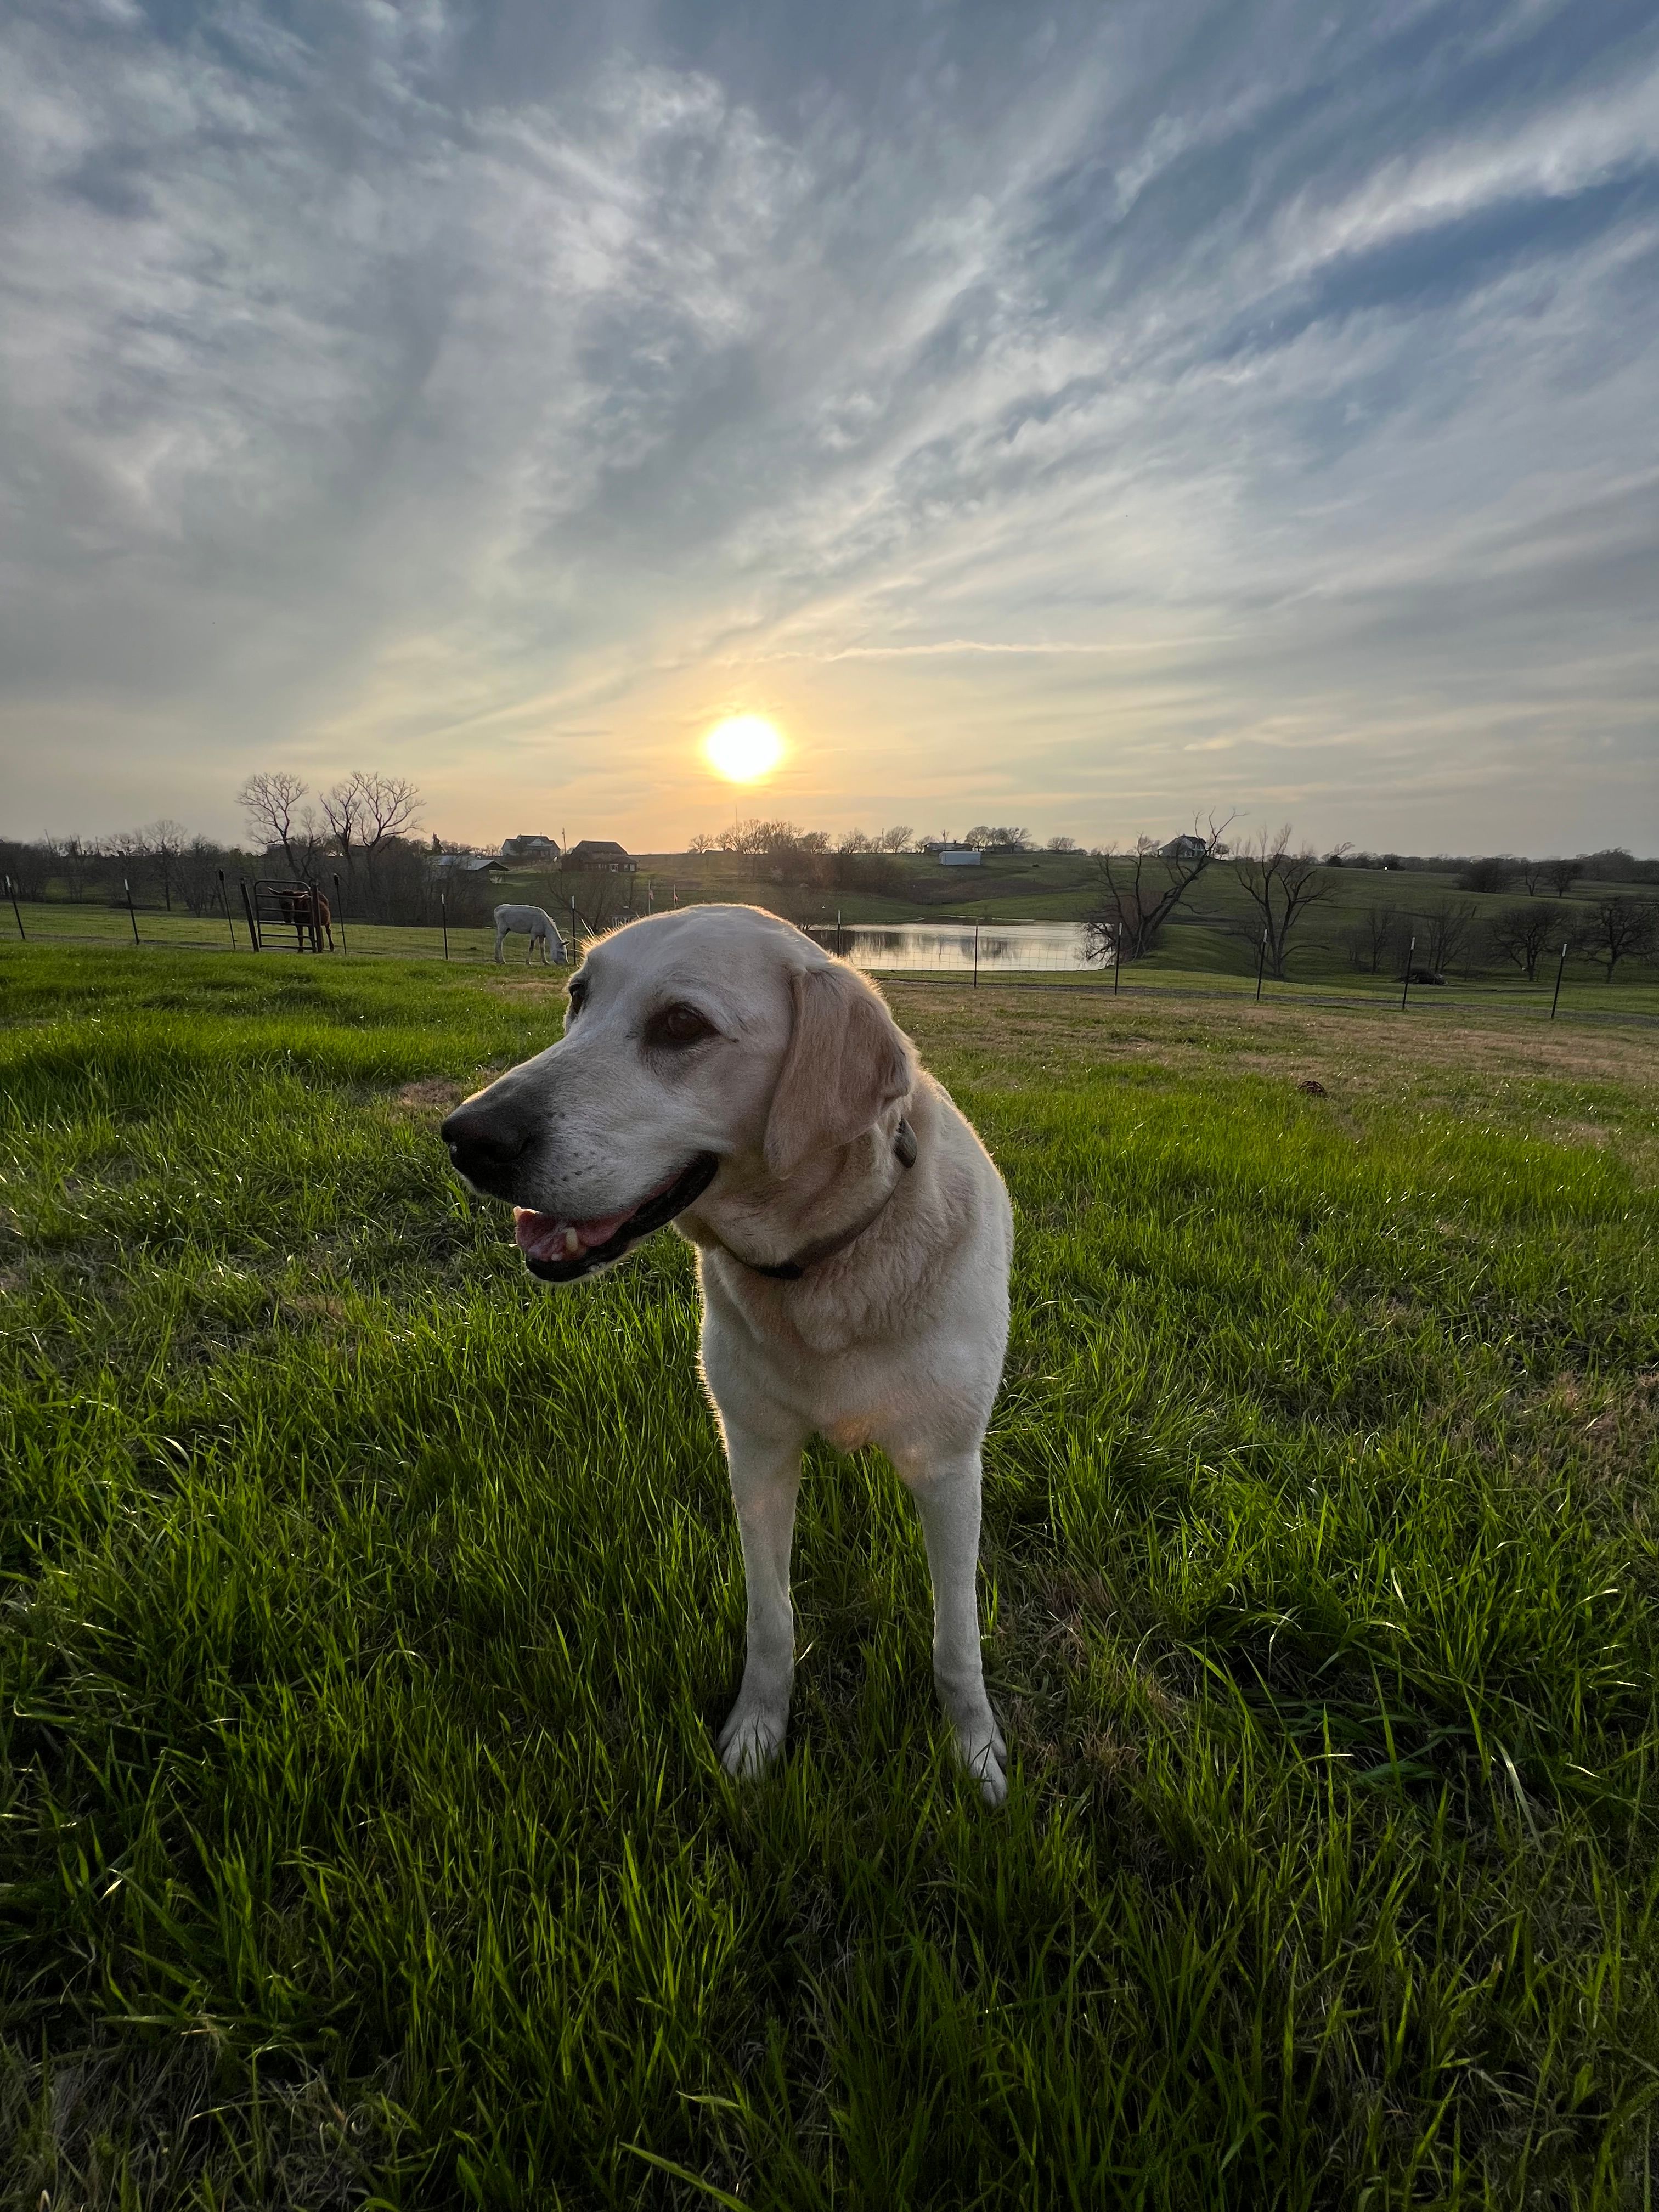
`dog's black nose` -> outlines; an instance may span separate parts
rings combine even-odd
[[[453,1112],[441,1125],[440,1133],[457,1170],[471,1181],[487,1182],[511,1166],[530,1146],[532,1131],[495,1109],[480,1108],[472,1101]]]

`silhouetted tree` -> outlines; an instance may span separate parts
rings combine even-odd
[[[1569,918],[1565,909],[1551,901],[1536,901],[1528,903],[1517,903],[1503,910],[1487,925],[1486,943],[1495,957],[1521,969],[1528,981],[1534,981],[1539,963],[1552,945],[1559,945],[1568,933]]]
[[[1256,909],[1266,940],[1266,963],[1274,978],[1283,978],[1291,935],[1315,905],[1329,897],[1336,888],[1310,847],[1291,850],[1291,828],[1287,823],[1276,834],[1262,831],[1238,848],[1235,857],[1239,883]]]
[[[1352,966],[1376,975],[1388,963],[1390,948],[1396,934],[1397,914],[1393,906],[1371,906],[1365,909],[1349,927],[1345,938]]]
[[[179,857],[178,880],[181,896],[189,912],[198,916],[217,908],[219,900],[218,872],[222,868],[234,878],[238,855],[199,836],[190,840]]]
[[[321,797],[321,806],[336,848],[351,884],[373,910],[381,905],[377,880],[392,845],[418,823],[422,801],[418,789],[410,779],[359,770],[352,772]]]
[[[1436,974],[1443,974],[1461,955],[1469,939],[1477,911],[1471,901],[1445,897],[1437,902],[1422,918],[1424,927],[1419,931],[1418,959]]]
[[[49,836],[45,842],[55,870],[64,875],[71,901],[82,898],[98,855],[92,842],[76,835]]]
[[[313,834],[301,820],[301,807],[308,788],[304,780],[287,770],[250,775],[236,796],[258,848],[281,848],[292,876],[302,878],[307,872],[302,863],[303,851],[316,843]]]
[[[1126,852],[1109,846],[1096,858],[1097,899],[1085,915],[1085,956],[1091,960],[1129,963],[1146,957],[1154,949],[1161,930],[1182,899],[1215,860],[1231,818],[1218,825],[1212,816],[1200,848],[1184,857],[1174,852],[1166,855],[1152,837],[1143,836]]]
[[[1659,940],[1659,912],[1651,902],[1624,894],[1613,894],[1594,902],[1582,927],[1580,943],[1588,957],[1605,966],[1608,981],[1621,960],[1650,953]]]

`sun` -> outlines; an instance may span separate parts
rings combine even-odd
[[[782,738],[773,723],[758,715],[744,714],[722,720],[704,738],[702,750],[710,766],[726,781],[738,783],[752,782],[766,775],[780,763],[784,749]]]

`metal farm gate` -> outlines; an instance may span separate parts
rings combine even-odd
[[[267,927],[276,930],[295,929],[296,951],[322,951],[325,938],[328,950],[334,950],[331,912],[327,896],[315,885],[303,882],[261,879],[253,884],[252,914],[260,948],[264,950]]]

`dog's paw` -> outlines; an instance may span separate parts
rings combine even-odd
[[[722,1764],[728,1774],[740,1778],[757,1776],[778,1753],[786,1732],[787,1707],[742,1694],[726,1720],[717,1740]]]
[[[988,1714],[984,1723],[966,1727],[957,1725],[952,1732],[957,1759],[979,1784],[984,1801],[992,1807],[1000,1806],[1007,1796],[1006,1742],[994,1717]]]

